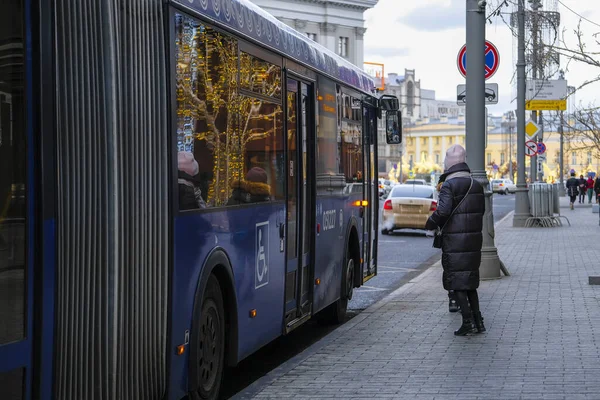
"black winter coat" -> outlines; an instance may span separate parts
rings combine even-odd
[[[479,270],[481,259],[483,217],[485,209],[484,189],[475,179],[467,197],[449,220],[453,209],[455,209],[467,193],[471,184],[471,178],[465,176],[457,177],[452,175],[456,173],[470,173],[467,163],[461,163],[452,167],[440,178],[445,180],[440,191],[437,209],[427,221],[426,229],[432,230],[438,227],[443,228],[442,237],[442,249],[443,285],[445,290],[476,290],[479,285]]]
[[[578,195],[579,185],[579,179],[575,178],[576,177],[572,177],[567,180],[566,184],[567,194],[570,196],[576,196]]]

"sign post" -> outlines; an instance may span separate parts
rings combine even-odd
[[[485,209],[485,216],[483,220],[483,241],[481,251],[481,261],[479,269],[481,279],[495,279],[501,276],[501,269],[505,270],[494,242],[493,209],[493,201],[485,166],[485,80],[490,78],[498,69],[499,57],[497,49],[489,42],[485,40],[486,13],[485,2],[478,0],[466,0],[466,45],[458,54],[458,65],[460,73],[466,77],[466,95],[469,100],[466,111],[466,148],[472,173],[472,177],[484,187]],[[466,64],[467,56],[470,61]]]

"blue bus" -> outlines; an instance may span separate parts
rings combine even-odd
[[[377,120],[385,114],[387,143],[400,143],[398,99],[374,95],[372,80],[359,69],[285,25],[246,0],[3,0],[0,26],[0,396],[3,400],[56,399],[217,399],[225,367],[234,365],[266,344],[314,318],[333,323],[343,322],[353,290],[377,273]]]

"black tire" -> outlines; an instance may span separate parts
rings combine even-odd
[[[509,190],[507,189],[504,190],[504,195],[508,195],[509,194]]]
[[[390,231],[387,229],[382,229],[381,232],[383,235],[389,235]]]
[[[225,328],[224,309],[222,293],[219,282],[215,276],[211,275],[208,280],[202,301],[200,316],[199,331],[197,336],[198,344],[198,354],[196,362],[198,363],[198,387],[195,398],[205,400],[214,400],[218,399],[223,374],[224,364],[225,340]]]
[[[341,294],[340,298],[335,302],[327,307],[319,313],[318,322],[325,324],[340,324],[346,321],[348,301],[352,298],[354,286],[355,260],[351,256],[349,249],[348,250],[344,262],[344,267],[342,271]]]

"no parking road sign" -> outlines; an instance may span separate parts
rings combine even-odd
[[[530,140],[525,143],[525,154],[530,157],[532,157],[536,155],[537,153],[538,147],[536,142]]]
[[[499,66],[500,58],[499,53],[496,47],[490,42],[486,40],[484,52],[485,56],[485,78],[486,80],[492,77],[496,72]],[[466,43],[459,51],[457,60],[458,68],[463,77],[466,77],[467,70],[466,69],[467,62],[466,57]]]
[[[537,145],[537,153],[540,154],[540,155],[545,153],[546,151],[546,145],[542,142],[538,142]]]

